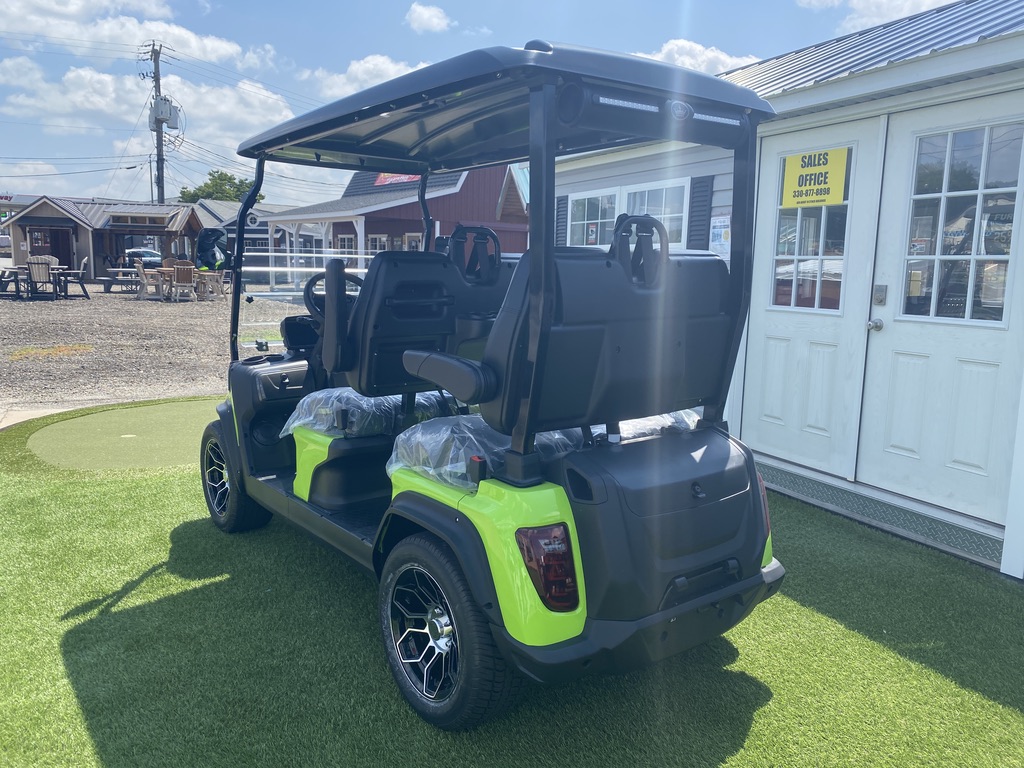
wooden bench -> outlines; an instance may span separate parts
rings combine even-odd
[[[104,292],[110,293],[114,286],[119,286],[122,291],[127,291],[138,292],[139,280],[137,272],[134,268],[111,268],[107,270],[109,277],[97,277],[97,282],[102,283]]]

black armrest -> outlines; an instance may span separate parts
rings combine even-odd
[[[441,352],[414,350],[406,350],[403,354],[403,365],[408,373],[436,384],[453,395],[459,401],[469,404],[474,404],[490,400],[497,394],[498,385],[496,376],[490,368],[484,364]]]

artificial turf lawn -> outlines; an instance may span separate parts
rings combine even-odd
[[[378,635],[375,582],[342,557],[277,520],[261,531],[235,536],[222,535],[207,521],[195,464],[148,469],[66,470],[43,464],[26,446],[39,427],[69,419],[66,413],[0,431],[0,765],[304,765],[378,766],[437,759],[448,766],[940,765],[945,766],[1024,766],[1024,584],[781,497],[772,496],[776,554],[789,570],[782,592],[725,637],[642,672],[532,689],[514,712],[469,734],[445,734],[423,724],[400,700],[386,667]],[[198,446],[201,419],[189,419],[178,437]],[[67,452],[89,452],[68,438]],[[211,401],[197,401],[195,407],[212,413]]]

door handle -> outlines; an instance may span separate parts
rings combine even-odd
[[[879,318],[876,318],[867,322],[867,329],[870,331],[878,331],[882,330],[884,326],[884,322]]]

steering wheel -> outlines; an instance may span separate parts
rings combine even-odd
[[[327,272],[319,272],[311,277],[307,282],[303,291],[303,303],[317,325],[322,326],[325,320],[325,294],[315,292],[316,286],[324,281]],[[362,286],[363,279],[355,275],[346,273],[345,276],[346,282],[350,282],[357,286]],[[346,293],[345,300],[351,304],[355,299]]]

